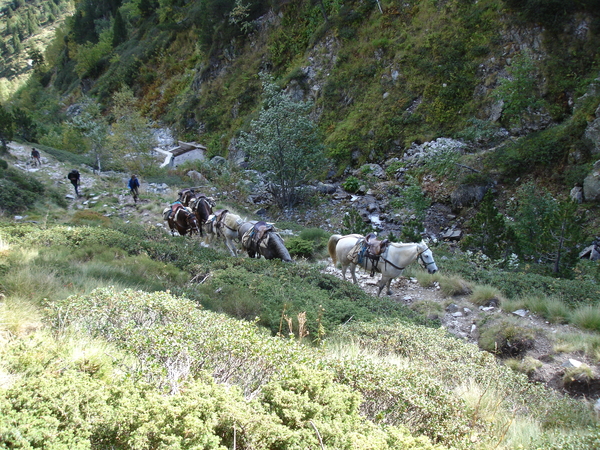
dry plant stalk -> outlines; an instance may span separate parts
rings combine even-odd
[[[305,337],[309,335],[309,332],[306,326],[307,321],[306,316],[306,312],[303,312],[298,314],[299,336],[299,340],[301,340]]]

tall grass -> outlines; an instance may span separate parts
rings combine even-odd
[[[6,297],[0,304],[0,332],[4,331],[14,336],[19,336],[27,333],[40,327],[41,325],[42,316],[37,305],[28,299],[20,297]]]
[[[600,334],[567,332],[565,333],[561,333],[556,336],[556,342],[553,349],[557,352],[573,353],[574,352],[582,352],[596,362],[600,361]]]
[[[569,318],[569,322],[576,326],[585,329],[600,332],[600,306],[594,305],[588,305],[586,306],[581,306],[577,308],[570,314]]]
[[[483,306],[487,306],[492,305],[499,306],[504,300],[500,290],[492,286],[486,285],[476,285],[473,289],[470,297],[470,301],[477,305]]]

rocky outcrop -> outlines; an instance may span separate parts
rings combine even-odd
[[[600,159],[594,165],[592,172],[584,179],[583,188],[583,192],[585,201],[592,202],[600,202]]]

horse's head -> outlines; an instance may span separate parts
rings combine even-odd
[[[438,269],[433,257],[432,251],[429,248],[423,241],[417,246],[418,252],[418,258],[425,269],[431,274],[432,274],[438,271]]]
[[[191,231],[200,234],[200,230],[196,216],[189,208],[185,207],[182,210],[186,212],[185,213],[187,224]]]

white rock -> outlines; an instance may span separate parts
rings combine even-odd
[[[580,367],[583,363],[577,360],[573,359],[569,359],[563,363],[562,366],[562,367],[569,368],[576,368]]]
[[[513,314],[517,315],[521,317],[525,317],[527,315],[528,311],[523,309],[518,309],[520,310],[513,311]]]

